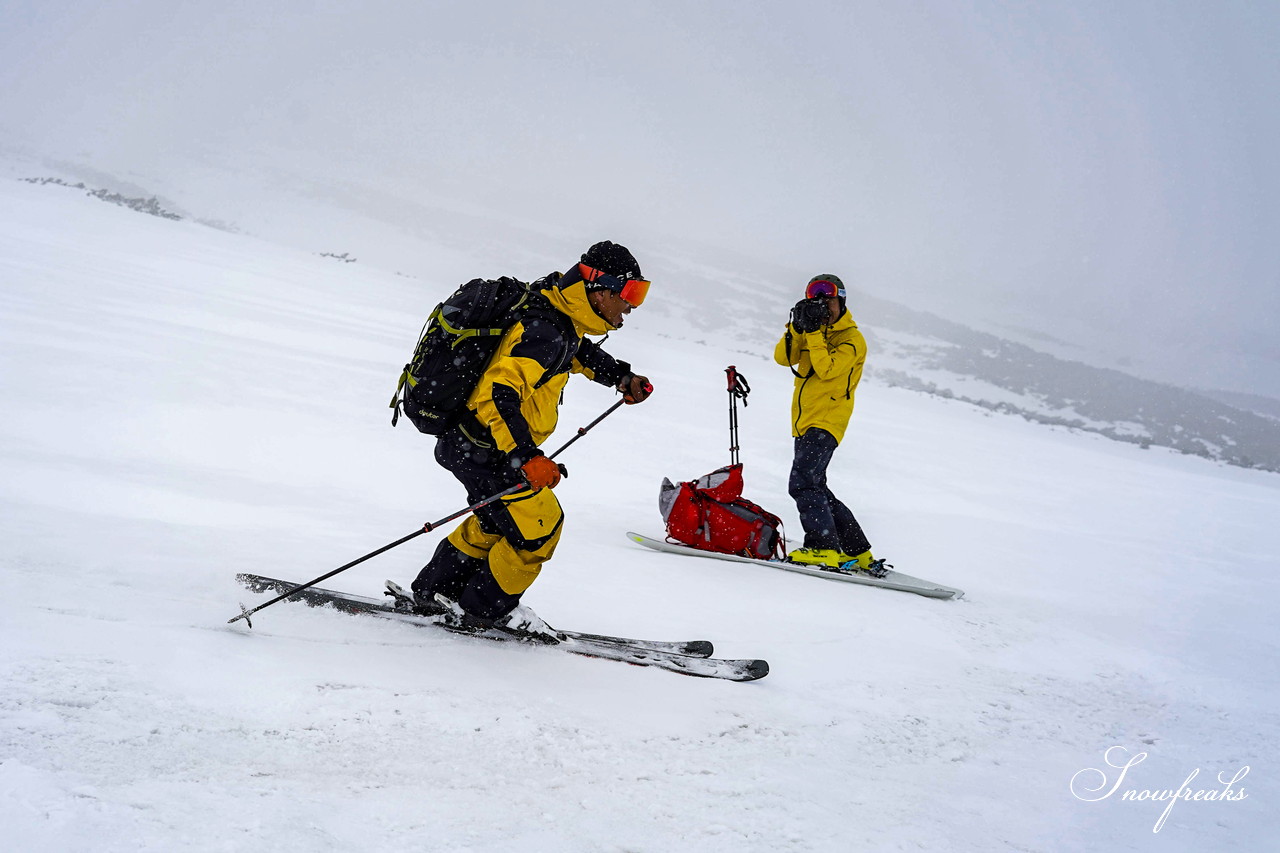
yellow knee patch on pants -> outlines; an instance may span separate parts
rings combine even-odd
[[[495,579],[504,592],[513,595],[522,594],[536,579],[543,563],[551,557],[560,537],[562,526],[557,526],[551,537],[534,551],[519,550],[504,538],[489,553],[489,567]]]
[[[463,554],[479,559],[487,559],[490,570],[503,591],[512,595],[522,594],[536,579],[543,563],[551,557],[560,538],[563,521],[563,512],[552,491],[545,488],[535,492],[521,492],[502,500],[501,507],[509,518],[511,536],[485,532],[477,516],[471,515],[448,535],[447,540]]]
[[[504,592],[514,595],[523,593],[536,579],[543,563],[552,556],[561,534],[563,518],[562,510],[552,491],[544,488],[535,492],[522,492],[503,500],[503,506],[525,542],[515,542],[505,538],[493,546],[488,554],[490,570]]]
[[[497,542],[502,538],[499,534],[488,534],[481,528],[479,520],[476,516],[471,515],[448,535],[447,540],[462,553],[475,558],[484,559]]]
[[[531,543],[545,538],[557,532],[563,519],[562,510],[551,489],[544,488],[537,491],[524,491],[502,499],[502,506],[523,538]]]

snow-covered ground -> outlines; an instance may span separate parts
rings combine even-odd
[[[569,516],[563,544],[525,600],[554,625],[653,638],[711,638],[722,655],[767,657],[773,674],[757,684],[710,682],[535,649],[506,647],[283,602],[258,614],[253,631],[225,623],[250,596],[232,578],[245,569],[305,581],[461,507],[463,493],[408,424],[390,430],[387,400],[423,317],[455,281],[429,283],[193,224],[143,216],[61,188],[0,181],[0,816],[5,849],[75,851],[270,850],[769,851],[788,850],[1267,850],[1280,833],[1275,565],[1280,561],[1280,476],[1113,442],[868,382],[831,473],[837,491],[857,510],[878,552],[904,571],[967,590],[965,601],[942,602],[735,564],[652,553],[625,541],[624,531],[662,532],[655,500],[661,478],[689,479],[728,462],[723,367],[735,362],[755,389],[741,416],[748,495],[799,528],[786,489],[790,374],[769,360],[774,341],[673,337],[666,322],[688,296],[677,281],[654,285],[664,310],[637,310],[607,346],[649,375],[658,391],[648,404],[622,409],[564,455],[572,476],[556,490]],[[410,581],[435,544],[427,535],[326,584],[376,596],[383,578]],[[571,383],[556,444],[614,401],[610,392],[579,379]],[[1168,802],[1123,800],[1124,793],[1175,789],[1218,792],[1247,766],[1231,800]],[[476,274],[538,275],[495,256]],[[1146,753],[1122,778],[1103,758],[1115,760]]]

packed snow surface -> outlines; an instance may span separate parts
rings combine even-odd
[[[656,282],[650,299],[605,346],[653,380],[653,399],[618,411],[562,456],[572,475],[556,489],[568,517],[561,548],[524,600],[553,625],[656,639],[712,638],[722,656],[767,658],[772,675],[752,685],[707,681],[532,648],[506,646],[285,602],[258,613],[252,630],[226,622],[255,597],[233,582],[237,570],[306,581],[463,506],[463,490],[432,461],[432,442],[405,424],[392,431],[386,402],[421,321],[454,282],[425,282],[193,224],[146,217],[66,190],[8,181],[0,185],[0,812],[5,849],[76,851],[347,851],[1268,850],[1279,834],[1276,569],[1280,554],[1280,477],[1053,428],[866,381],[830,478],[884,556],[902,571],[966,590],[966,599],[949,603],[744,565],[654,553],[625,540],[626,529],[661,536],[656,497],[661,478],[692,479],[728,462],[723,367],[735,362],[754,389],[740,416],[748,495],[800,530],[787,490],[790,374],[770,361],[774,341],[674,335],[681,283]],[[432,533],[335,577],[324,585],[376,596],[385,577],[410,582],[439,539]],[[570,382],[555,447],[616,399],[580,377]],[[506,269],[497,249],[488,273],[532,278],[547,269]],[[1151,800],[1185,785],[1186,798]]]

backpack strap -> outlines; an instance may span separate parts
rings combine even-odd
[[[409,376],[408,369],[408,365],[406,365],[406,369],[402,372],[392,399],[389,405],[393,410],[393,415],[391,421],[391,426],[396,427],[401,413],[401,408],[403,401],[401,394]]]
[[[453,326],[444,317],[441,306],[434,311],[428,321],[434,320],[438,322],[440,328],[455,339],[450,344],[450,348],[455,348],[464,341],[473,337],[502,335],[509,327],[471,328]],[[527,289],[509,310],[513,312],[520,312],[529,301],[529,292]]]
[[[711,539],[710,514],[706,504],[710,499],[697,488],[693,486],[690,490],[691,500],[696,510],[697,524],[693,533],[700,536],[709,546]]]

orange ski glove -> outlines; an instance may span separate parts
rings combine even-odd
[[[526,481],[531,488],[535,490],[543,488],[554,488],[563,476],[567,476],[567,471],[563,466],[556,463],[545,455],[537,455],[528,460],[521,468]]]

